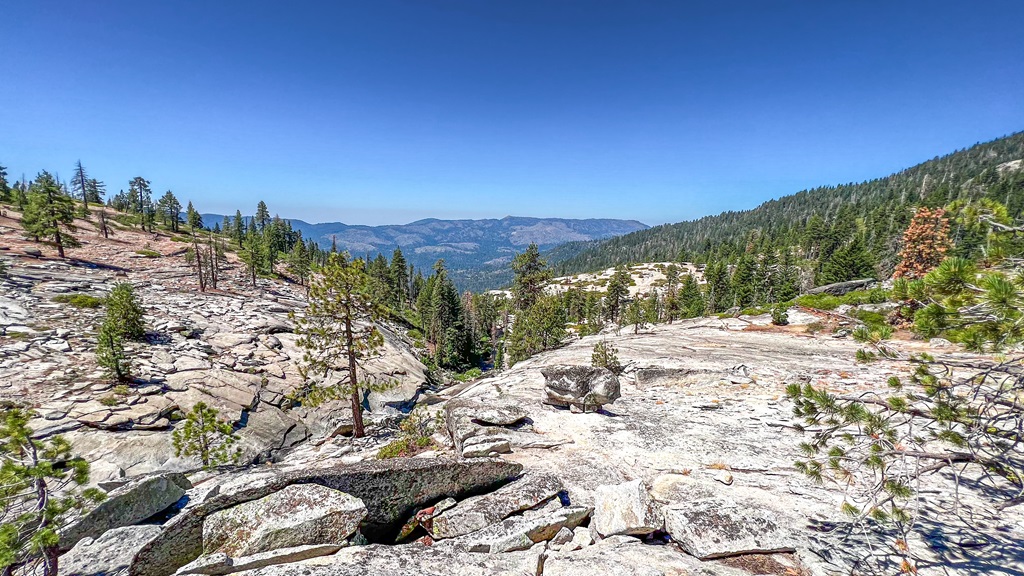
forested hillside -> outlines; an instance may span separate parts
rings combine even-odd
[[[603,241],[569,243],[546,253],[559,275],[598,270],[621,264],[674,260],[736,262],[742,255],[791,250],[811,268],[818,284],[833,279],[826,269],[846,265],[834,259],[863,259],[881,276],[888,276],[895,266],[901,237],[917,206],[942,207],[954,201],[988,197],[1005,204],[1014,219],[1024,212],[1024,132],[1020,132],[933,159],[890,176],[865,182],[822,187],[771,200],[751,210],[726,212],[696,220],[660,226]],[[951,233],[959,246],[968,246],[970,242],[961,242],[964,231],[953,229]]]

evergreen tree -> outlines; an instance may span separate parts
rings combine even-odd
[[[532,306],[518,314],[508,337],[506,354],[510,366],[540,352],[558,347],[566,336],[564,311],[557,296],[541,296]]]
[[[378,355],[384,339],[374,323],[381,317],[383,312],[370,293],[369,278],[359,260],[347,261],[344,255],[332,255],[325,266],[311,279],[308,292],[308,305],[303,315],[293,315],[299,337],[297,344],[304,349],[302,373],[307,380],[312,374],[325,381],[334,373],[345,373],[347,381],[327,387],[312,385],[304,394],[313,400],[332,397],[337,394],[349,396],[353,414],[354,436],[358,438],[364,435],[362,396],[363,390],[377,390],[393,386],[392,382],[377,383],[359,379],[359,364]]]
[[[3,165],[0,165],[0,202],[7,202],[12,200],[12,192],[7,179],[8,175],[7,170]]]
[[[410,292],[408,264],[400,248],[396,247],[392,255],[389,272],[390,280],[393,294],[395,299],[394,306],[400,310],[410,301]]]
[[[78,193],[82,200],[84,208],[87,209],[90,198],[89,190],[90,186],[90,180],[88,178],[80,160],[77,160],[72,180],[72,190]]]
[[[822,268],[819,278],[819,284],[828,284],[866,278],[875,278],[877,273],[870,254],[865,247],[862,236],[858,234],[854,236],[853,240],[833,252]]]
[[[755,269],[756,267],[753,256],[749,254],[744,254],[739,260],[733,272],[730,283],[730,289],[733,296],[733,305],[742,309],[750,307],[755,303],[756,285]]]
[[[115,285],[106,299],[106,312],[105,323],[109,323],[114,334],[124,339],[138,341],[143,339],[145,335],[144,311],[140,302],[134,291],[134,287],[130,283],[122,282]]]
[[[676,319],[680,318],[682,309],[679,291],[679,278],[680,268],[675,264],[669,264],[665,270],[665,280],[664,293],[662,307],[664,315],[664,319],[670,324]]]
[[[164,224],[170,224],[172,232],[178,232],[178,227],[180,219],[181,205],[175,196],[172,191],[168,190],[158,201],[156,207],[161,217]],[[188,204],[191,208],[191,203]]]
[[[614,273],[608,283],[604,299],[604,315],[605,319],[618,323],[620,319],[622,302],[629,296],[629,286],[632,278],[628,270],[623,267],[619,267]]]
[[[92,178],[87,181],[86,192],[86,197],[88,201],[94,204],[102,205],[103,200],[102,199],[105,194],[106,188],[105,183],[94,178]]]
[[[237,243],[238,247],[242,249],[245,236],[245,224],[240,210],[236,210],[236,214],[233,221],[232,236]]]
[[[38,175],[29,192],[28,203],[23,214],[22,225],[28,234],[38,240],[43,239],[50,239],[57,248],[60,257],[65,258],[64,248],[79,246],[79,241],[69,233],[77,230],[74,224],[75,209],[73,200],[62,192],[55,179],[47,172],[43,171]]]
[[[130,379],[130,363],[125,352],[122,336],[117,330],[116,325],[108,320],[101,324],[97,337],[96,360],[98,365],[106,369],[109,375],[120,381],[126,381]]]
[[[261,201],[258,204],[255,215],[253,219],[256,225],[256,229],[263,233],[270,221],[270,216],[268,208],[265,202]]]
[[[309,275],[310,269],[310,257],[305,242],[300,235],[288,257],[288,264],[289,270],[298,280],[300,284],[305,285]]]
[[[515,275],[512,286],[513,304],[517,310],[524,310],[532,306],[543,294],[545,285],[552,277],[551,272],[547,268],[547,264],[540,256],[539,249],[536,244],[530,244],[525,252],[516,255],[513,259],[511,267]]]
[[[241,449],[230,450],[237,438],[230,423],[220,420],[218,411],[202,402],[197,402],[186,415],[184,423],[171,434],[176,457],[197,457],[206,469],[224,464],[237,463],[241,455]]]
[[[152,192],[150,186],[150,182],[138,175],[129,182],[129,195],[128,199],[129,203],[128,210],[138,214],[144,214],[151,203]]]
[[[681,306],[681,310],[684,318],[691,318],[703,315],[707,309],[707,305],[705,301],[699,285],[692,275],[687,274],[684,279],[680,291],[679,299]]]
[[[201,215],[193,206],[192,201],[189,201],[186,209],[186,221],[193,235],[198,230],[202,230],[204,226]]]
[[[96,489],[81,489],[89,480],[89,464],[83,459],[73,455],[70,443],[60,435],[37,440],[28,424],[33,415],[30,411],[17,407],[7,407],[0,414],[0,570],[4,574],[34,574],[39,563],[44,576],[58,576],[59,530],[70,511],[101,500],[104,494]]]

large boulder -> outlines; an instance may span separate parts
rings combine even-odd
[[[739,555],[794,551],[801,542],[785,517],[773,510],[761,506],[742,505],[731,499],[723,497],[716,497],[673,505],[665,509],[665,529],[684,551],[702,560]]]
[[[553,475],[528,473],[518,480],[508,484],[491,493],[466,499],[450,509],[433,518],[431,522],[430,532],[434,538],[439,539],[456,537],[479,530],[504,519],[514,513],[534,507],[558,494],[562,489],[562,482]]]
[[[203,552],[202,531],[204,519],[212,514],[239,504],[262,498],[293,484],[316,484],[344,492],[362,500],[368,511],[361,531],[369,537],[384,539],[397,533],[403,523],[416,509],[448,497],[460,497],[492,489],[523,470],[520,464],[494,459],[478,459],[462,461],[441,458],[431,459],[414,458],[364,462],[327,468],[302,469],[286,472],[246,473],[220,485],[219,491],[193,507],[184,510],[165,524],[163,533],[136,553],[130,572],[136,576],[165,576],[197,558]]]
[[[546,381],[545,386],[546,402],[554,405],[579,408],[585,411],[596,411],[604,405],[614,402],[620,395],[620,383],[615,374],[606,368],[579,365],[573,366],[548,366],[541,370]]]
[[[599,534],[604,537],[616,535],[640,535],[649,534],[662,528],[663,522],[641,479],[616,485],[600,485],[595,492],[595,502],[592,523]]]
[[[314,484],[295,484],[260,499],[248,502],[215,513],[205,518],[203,526],[203,545],[205,554],[222,552],[231,556],[245,556],[288,547],[344,543],[357,529],[368,512],[362,501],[343,492]]]
[[[503,434],[504,427],[514,425],[527,418],[527,411],[521,407],[506,401],[495,400],[491,402],[483,402],[479,400],[467,398],[454,398],[445,405],[446,426],[457,451],[464,457],[485,456],[492,452],[506,453],[511,451],[509,438]]]
[[[69,550],[82,538],[97,538],[112,529],[136,524],[167,509],[179,501],[192,486],[188,479],[182,473],[166,473],[141,479],[125,485],[111,492],[100,504],[61,532],[59,546],[61,550]]]
[[[86,537],[79,540],[72,549],[60,557],[59,562],[60,573],[65,576],[112,576],[126,573],[133,557],[139,549],[158,535],[162,529],[158,525],[142,525],[140,526],[127,526],[106,531],[99,538]]]

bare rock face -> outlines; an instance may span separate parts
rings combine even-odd
[[[666,530],[685,551],[702,560],[745,554],[757,554],[793,551],[802,543],[791,528],[788,519],[768,508],[742,505],[729,498],[720,497],[683,503],[664,509]]]
[[[134,555],[140,548],[159,534],[161,529],[155,525],[144,525],[140,526],[127,526],[106,531],[99,538],[84,537],[72,549],[59,558],[60,573],[67,576],[112,576],[126,573]]]
[[[511,517],[501,522],[459,538],[456,545],[470,552],[501,553],[505,552],[530,549],[534,544],[550,540],[563,528],[573,529],[583,522],[590,514],[592,509],[588,507],[577,506],[559,507],[543,507],[537,510],[528,511],[521,516]]]
[[[456,537],[482,529],[504,519],[514,513],[531,508],[555,496],[562,488],[562,483],[557,477],[546,474],[529,474],[488,494],[469,498],[432,519],[431,533],[434,538],[439,539]]]
[[[593,525],[599,534],[604,537],[616,535],[640,535],[649,534],[662,528],[663,522],[648,493],[641,479],[617,485],[604,485],[597,488],[595,495],[595,503],[593,519]]]
[[[288,472],[247,473],[222,484],[218,492],[191,508],[186,509],[166,523],[160,535],[140,550],[133,560],[130,573],[137,576],[163,576],[196,559],[203,550],[203,523],[206,518],[222,510],[265,497],[294,484],[315,484],[344,492],[362,500],[368,512],[362,528],[363,534],[384,536],[397,532],[404,520],[418,508],[446,497],[457,497],[495,487],[522,471],[521,464],[489,459],[455,461],[447,459],[418,459],[414,458],[364,462],[327,468],[300,469]]]
[[[342,492],[314,484],[295,484],[260,499],[248,502],[215,513],[205,518],[203,526],[203,544],[205,553],[223,552],[231,556],[245,556],[294,546],[342,544],[356,531],[367,514],[363,501]]]
[[[220,576],[237,572],[247,571],[274,565],[298,562],[336,553],[342,547],[338,545],[307,545],[277,549],[248,556],[233,558],[223,553],[217,553],[202,557],[178,570],[175,575],[182,576],[197,574],[212,576]]]
[[[60,549],[65,550],[71,549],[79,540],[86,538],[98,538],[111,529],[133,525],[165,510],[179,501],[192,486],[188,479],[181,473],[167,473],[146,478],[130,483],[111,492],[106,499],[80,519],[63,531],[60,537]]]
[[[555,405],[580,408],[584,411],[595,411],[605,404],[610,404],[620,397],[620,386],[618,378],[609,370],[605,368],[578,365],[576,366],[551,366],[543,368],[541,372],[546,380],[545,391],[547,398],[546,402]]]

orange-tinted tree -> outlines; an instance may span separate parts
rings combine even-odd
[[[894,278],[920,278],[935,268],[941,263],[950,247],[949,235],[949,223],[942,208],[932,209],[924,207],[918,210],[903,236],[903,248],[900,255],[901,259],[894,273]]]

